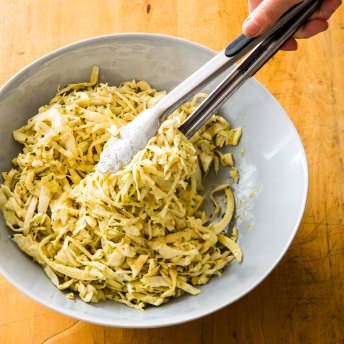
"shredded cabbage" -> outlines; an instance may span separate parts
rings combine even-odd
[[[40,108],[38,114],[30,119],[27,124],[13,133],[15,140],[23,144],[23,150],[13,161],[13,169],[3,174],[4,183],[0,187],[0,206],[18,247],[40,264],[54,285],[61,290],[66,290],[68,299],[76,294],[87,303],[109,299],[140,309],[148,304],[157,306],[185,293],[196,295],[201,291],[195,286],[205,284],[213,275],[220,275],[225,266],[234,259],[240,262],[243,256],[237,241],[237,229],[226,232],[234,214],[234,197],[229,185],[218,185],[211,194],[214,205],[214,215],[218,220],[211,221],[204,210],[203,178],[213,167],[216,173],[222,165],[235,168],[232,154],[218,151],[225,145],[237,145],[241,135],[241,128],[232,129],[223,117],[215,115],[189,142],[177,129],[205,95],[199,94],[176,110],[163,124],[156,136],[150,140],[145,149],[137,153],[131,162],[115,174],[101,174],[93,171],[104,145],[124,125],[145,109],[155,104],[166,93],[157,91],[144,81],[128,81],[116,87],[98,83],[98,69],[94,67],[90,82],[70,85],[60,91],[50,104]],[[224,193],[226,202],[224,212],[215,198],[215,193]]]

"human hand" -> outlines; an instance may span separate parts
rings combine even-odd
[[[277,21],[282,14],[296,4],[300,2],[300,0],[249,0],[249,8],[250,14],[248,18],[244,21],[242,30],[245,35],[253,37],[262,33]],[[295,38],[308,38],[328,29],[328,20],[335,11],[341,4],[342,0],[324,0],[321,7],[295,35],[295,36],[286,43],[283,48],[285,50],[297,50],[297,42]]]

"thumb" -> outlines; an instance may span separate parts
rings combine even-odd
[[[242,28],[243,32],[246,36],[256,36],[262,33],[271,26],[290,8],[294,5],[300,2],[302,0],[263,0],[258,6],[250,15],[245,21]]]

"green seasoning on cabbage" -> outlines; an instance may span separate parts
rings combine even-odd
[[[0,206],[18,247],[40,264],[53,284],[73,299],[76,294],[86,302],[113,300],[142,310],[147,304],[158,306],[184,293],[195,295],[201,291],[196,286],[207,283],[212,276],[219,275],[225,266],[234,259],[240,262],[243,256],[237,241],[237,230],[233,229],[230,237],[225,233],[234,213],[234,198],[229,184],[215,187],[211,195],[219,221],[211,221],[203,210],[203,178],[213,167],[217,173],[221,166],[235,166],[231,153],[223,154],[218,150],[225,145],[237,145],[241,135],[241,129],[232,129],[225,119],[216,115],[189,141],[176,129],[194,109],[204,95],[198,95],[183,105],[166,120],[155,137],[151,139],[145,149],[139,152],[128,165],[115,174],[101,174],[93,171],[105,143],[140,112],[156,103],[165,93],[154,90],[144,81],[125,82],[117,87],[97,83],[99,69],[94,67],[90,82],[70,85],[60,91],[50,104],[40,108],[38,114],[29,120],[27,124],[13,133],[14,138],[23,145],[23,150],[13,161],[13,170],[3,174],[4,182],[0,187]],[[225,194],[225,208],[221,209],[215,197],[218,193]]]

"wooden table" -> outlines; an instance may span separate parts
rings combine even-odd
[[[287,254],[275,270],[253,292],[234,304],[210,316],[183,325],[160,329],[138,330],[115,329],[96,326],[65,317],[46,308],[29,299],[0,277],[0,344],[43,343],[140,343],[210,343],[344,343],[344,239],[344,16],[344,12],[342,8],[333,18],[330,30],[309,41],[301,42],[299,51],[295,53],[280,53],[256,76],[278,99],[290,115],[301,135],[307,151],[310,172],[310,187],[307,207],[301,227]],[[0,0],[0,83],[5,82],[10,76],[35,59],[54,49],[77,40],[97,35],[118,32],[155,32],[174,35],[198,42],[214,49],[220,49],[239,32],[247,11],[246,0],[19,0]]]

